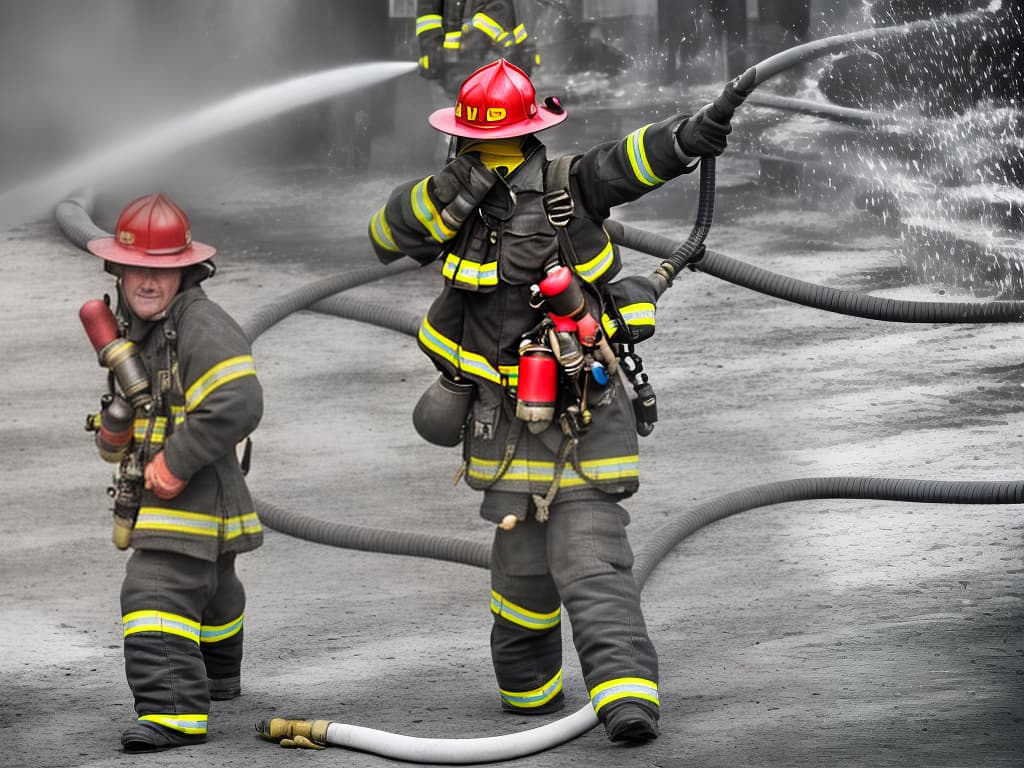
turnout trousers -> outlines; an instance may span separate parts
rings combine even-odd
[[[504,709],[526,713],[548,712],[562,705],[562,643],[560,617],[563,604],[572,626],[573,639],[591,701],[602,723],[622,702],[639,703],[658,715],[658,660],[641,612],[640,595],[632,574],[633,554],[625,532],[629,514],[612,497],[596,491],[583,500],[554,501],[547,522],[538,523],[531,514],[509,531],[497,529],[491,558],[492,659]],[[486,492],[482,512],[489,517],[514,494]]]
[[[235,554],[227,554],[212,562],[172,552],[153,550],[135,550],[129,559],[121,593],[121,602],[126,676],[134,697],[138,718],[187,734],[205,734],[211,698],[230,698],[239,693],[243,643],[242,623],[245,601],[244,589],[235,572]]]

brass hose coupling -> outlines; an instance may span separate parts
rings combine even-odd
[[[308,720],[277,718],[273,718],[268,721],[261,721],[255,724],[256,729],[261,738],[279,743],[283,747],[290,748],[325,749],[327,745],[327,731],[330,724],[329,720]]]

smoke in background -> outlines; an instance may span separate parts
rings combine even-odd
[[[34,0],[0,0],[0,183],[0,191],[65,162],[96,146],[108,145],[245,89],[354,62],[391,58],[391,31],[385,2],[308,0],[296,4],[277,0],[77,0],[57,3]],[[286,115],[249,136],[235,137],[223,150],[284,154],[332,141],[331,133],[345,131],[346,110],[343,105],[326,121],[308,113]]]

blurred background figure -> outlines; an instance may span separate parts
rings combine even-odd
[[[528,74],[539,64],[539,55],[533,39],[517,15],[516,4],[511,0],[416,0],[416,35],[419,51],[419,73],[427,79],[437,81],[452,99],[467,76],[483,65],[499,58],[505,58]]]

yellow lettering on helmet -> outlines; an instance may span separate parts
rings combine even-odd
[[[133,232],[126,230],[121,230],[118,234],[118,238],[119,242],[126,245],[130,245],[134,244],[135,240],[135,235]]]
[[[506,117],[507,113],[506,109],[499,107],[489,107],[487,111],[487,122],[498,122],[502,120]]]
[[[455,116],[458,117],[462,117],[462,104],[461,102],[457,102],[455,108]]]
[[[466,111],[466,119],[470,122],[478,120],[479,108],[467,106]]]

